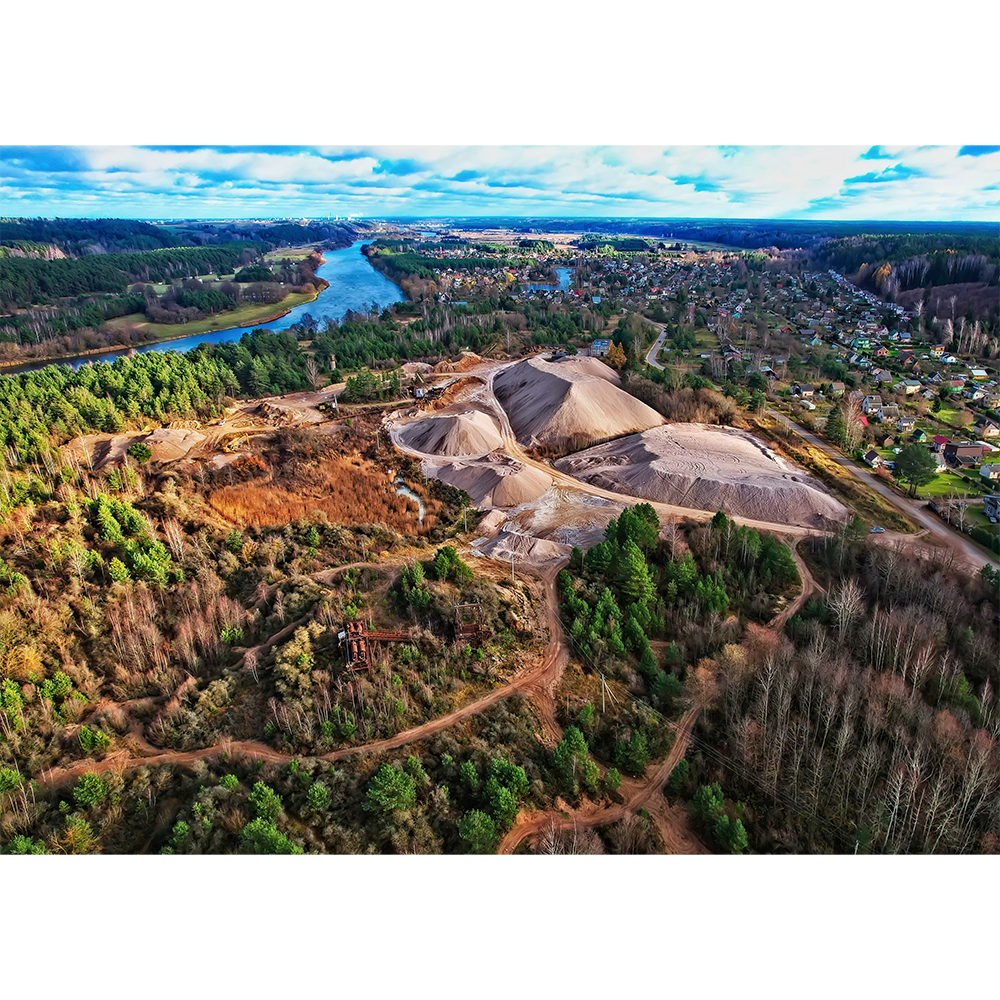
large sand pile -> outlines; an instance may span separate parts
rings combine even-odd
[[[399,437],[404,445],[422,453],[449,456],[482,456],[501,446],[502,441],[496,419],[481,411],[473,410],[459,413],[443,413],[427,417],[403,426],[399,431]]]
[[[519,441],[526,445],[544,445],[555,449],[576,448],[587,442],[621,436],[664,424],[664,418],[646,405],[610,383],[605,377],[580,370],[578,364],[551,362],[536,358],[503,370],[496,375],[493,385],[496,396],[504,407]]]
[[[597,486],[660,502],[712,511],[724,510],[733,515],[750,519],[806,526],[819,526],[825,522],[846,520],[848,511],[800,469],[775,454],[752,435],[733,428],[694,424],[670,424],[571,455],[557,462],[558,469]]]
[[[476,508],[495,507],[513,507],[533,501],[544,494],[552,486],[551,478],[542,471],[503,456],[491,456],[490,460],[448,463],[434,470],[431,474],[442,481],[468,493]]]

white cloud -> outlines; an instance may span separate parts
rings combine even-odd
[[[790,216],[889,219],[996,219],[995,202],[982,189],[997,180],[999,154],[957,157],[957,147],[882,147],[878,159],[861,159],[868,146],[739,147],[696,146],[583,147],[561,146],[392,147],[287,149],[78,147],[62,162],[38,155],[35,168],[31,150],[17,152],[17,169],[0,173],[0,193],[41,214],[98,213],[101,201],[118,214],[166,216],[197,214],[211,204],[213,215],[326,215],[348,210],[365,214],[576,214],[758,218]]]

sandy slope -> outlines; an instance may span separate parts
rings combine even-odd
[[[724,510],[733,515],[793,525],[816,527],[848,517],[845,508],[801,470],[775,454],[753,436],[738,429],[697,424],[669,424],[574,454],[555,463],[558,470],[599,486],[652,500],[708,510]]]
[[[525,445],[543,445],[553,448],[579,447],[586,443],[624,435],[664,424],[664,418],[646,405],[618,388],[603,375],[586,370],[582,359],[553,362],[535,358],[499,371],[493,381],[494,392],[507,413],[518,441]]]

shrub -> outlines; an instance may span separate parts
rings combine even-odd
[[[94,772],[86,772],[80,779],[74,789],[73,794],[76,803],[82,807],[87,808],[98,804],[106,798],[108,791],[106,783]]]
[[[257,781],[254,786],[249,801],[256,817],[269,821],[273,821],[281,811],[282,805],[282,798],[265,783]]]

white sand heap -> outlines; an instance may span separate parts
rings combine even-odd
[[[481,411],[473,410],[460,413],[443,413],[427,417],[404,426],[399,431],[399,437],[403,444],[421,453],[451,456],[482,456],[501,446],[502,441],[496,419]]]
[[[427,472],[444,482],[467,492],[476,508],[497,507],[513,507],[533,501],[544,494],[552,486],[551,478],[542,471],[501,455],[494,455],[489,458],[476,461],[448,463]]]
[[[571,455],[555,463],[558,469],[594,485],[654,501],[712,511],[723,510],[733,515],[750,519],[806,526],[820,526],[826,522],[846,520],[849,512],[800,469],[775,454],[751,434],[734,428],[694,424],[669,424]]]
[[[518,440],[525,445],[544,445],[557,449],[581,447],[590,442],[624,435],[664,424],[664,419],[660,414],[614,385],[605,376],[582,370],[579,362],[550,362],[536,358],[500,371],[494,379],[494,391],[507,413]]]

